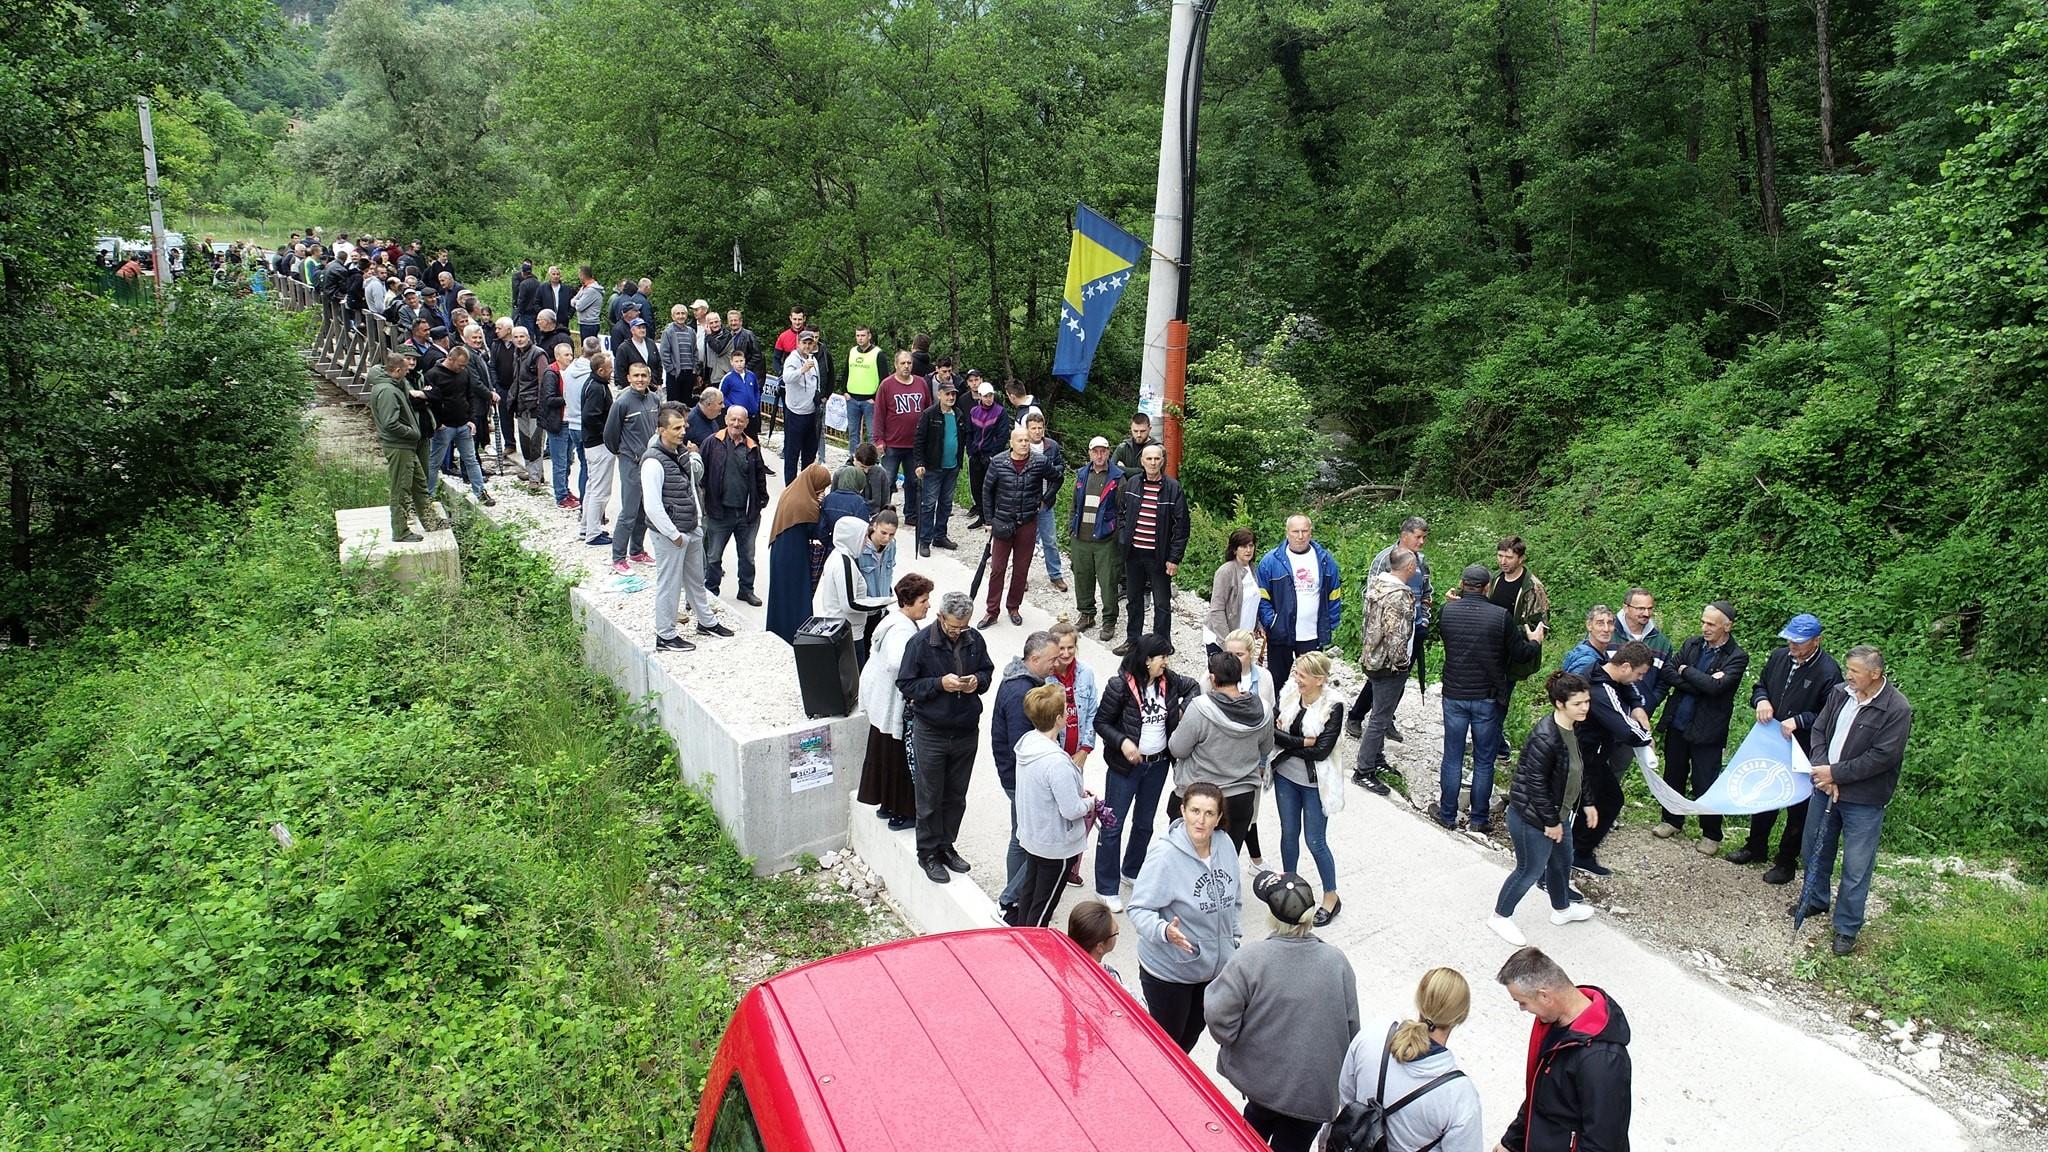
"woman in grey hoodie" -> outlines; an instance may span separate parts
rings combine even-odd
[[[1208,667],[1213,687],[1188,705],[1181,720],[1169,738],[1168,751],[1174,758],[1174,795],[1168,803],[1169,820],[1181,814],[1184,792],[1195,783],[1211,783],[1223,794],[1226,812],[1222,826],[1235,845],[1242,845],[1254,825],[1257,797],[1262,784],[1261,766],[1275,746],[1272,710],[1259,696],[1241,691],[1242,665],[1238,656],[1225,650],[1210,657]]]
[[[1470,1010],[1470,988],[1458,970],[1439,967],[1426,972],[1416,988],[1417,1019],[1371,1021],[1361,1028],[1347,1051],[1337,1085],[1341,1106],[1376,1098],[1386,1107],[1389,1152],[1416,1152],[1427,1147],[1437,1152],[1483,1152],[1485,1145],[1479,1095],[1472,1081],[1459,1071],[1455,1057],[1446,1046],[1454,1028],[1465,1022]]]
[[[1203,1008],[1205,990],[1235,952],[1238,937],[1240,860],[1232,840],[1214,835],[1224,809],[1224,796],[1213,783],[1199,782],[1187,787],[1181,818],[1173,820],[1165,833],[1151,841],[1126,911],[1137,939],[1141,991],[1153,1020],[1185,1051],[1190,1051],[1206,1026]]]
[[[1340,1112],[1336,1079],[1360,1023],[1354,971],[1342,951],[1312,934],[1318,902],[1313,890],[1298,874],[1262,871],[1253,882],[1253,891],[1273,914],[1273,933],[1240,949],[1205,993],[1207,1023],[1219,1046],[1217,1071],[1246,1095],[1245,1120],[1277,1152],[1309,1152],[1320,1129]]]
[[[1084,818],[1094,805],[1094,795],[1083,788],[1081,769],[1051,735],[1065,725],[1066,709],[1065,689],[1057,683],[1043,683],[1026,692],[1022,706],[1033,730],[1024,734],[1015,745],[1015,802],[1017,843],[1028,853],[1018,898],[1005,921],[1012,926],[1049,927],[1064,888],[1067,869],[1081,857],[1088,836]]]

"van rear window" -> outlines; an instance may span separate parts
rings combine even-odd
[[[731,1077],[719,1105],[707,1146],[707,1152],[764,1152],[764,1146],[739,1074],[735,1072]]]

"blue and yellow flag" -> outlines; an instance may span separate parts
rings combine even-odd
[[[1052,375],[1083,392],[1100,337],[1135,270],[1135,264],[1145,251],[1144,243],[1084,205],[1078,205],[1069,264],[1065,285]]]

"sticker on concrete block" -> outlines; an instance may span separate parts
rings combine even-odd
[[[830,731],[828,725],[790,734],[787,738],[790,758],[789,781],[792,794],[830,785],[834,778]]]

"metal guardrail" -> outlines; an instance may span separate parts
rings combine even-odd
[[[311,286],[293,278],[281,277],[272,281],[278,306],[293,311],[319,310],[320,322],[310,354],[312,371],[360,400],[368,400],[370,368],[378,365],[399,344],[399,332],[379,314],[350,314],[337,303],[321,298]]]

